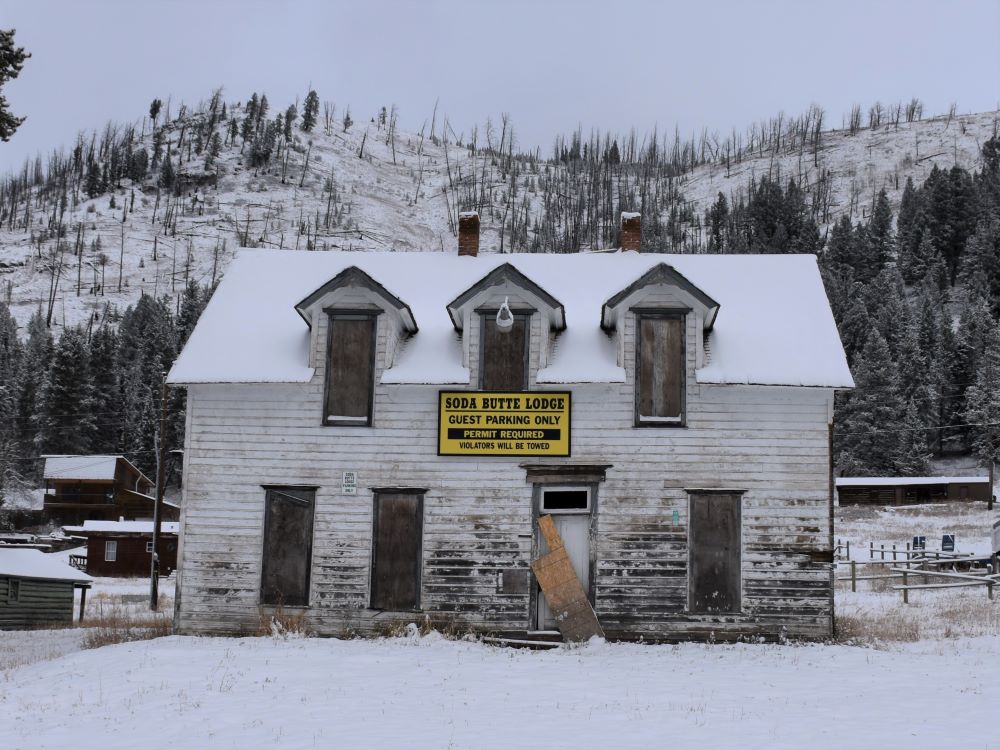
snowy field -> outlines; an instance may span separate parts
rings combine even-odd
[[[173,636],[87,649],[84,628],[0,634],[0,748],[272,748],[531,748],[880,748],[947,746],[973,750],[1000,749],[996,720],[1000,698],[1000,600],[988,601],[983,589],[914,592],[908,605],[884,582],[864,582],[854,594],[844,582],[837,587],[839,642],[826,644],[648,645],[602,643],[540,652],[501,648],[429,634],[374,640],[345,640],[298,637],[202,638]],[[918,506],[895,509],[837,509],[836,536],[852,540],[852,556],[867,560],[869,541],[901,545],[915,533],[925,534],[932,549],[944,532],[957,534],[959,550],[980,551],[998,511],[988,512],[983,504]],[[144,612],[147,581],[98,579],[88,602],[88,619]],[[165,606],[173,595],[171,578],[162,587]]]
[[[994,723],[1000,691],[995,669],[1000,660],[1000,638],[924,642],[883,650],[834,645],[712,645],[647,646],[599,643],[547,652],[528,652],[446,640],[434,635],[373,641],[297,638],[210,639],[175,636],[81,652],[13,670],[0,683],[0,712],[6,747],[17,748],[357,748],[638,748],[669,747],[810,748],[942,746],[984,749],[1000,747]]]

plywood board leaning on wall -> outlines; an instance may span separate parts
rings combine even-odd
[[[550,549],[549,553],[532,562],[531,566],[563,637],[568,641],[584,641],[594,636],[604,637],[603,629],[573,567],[566,549],[551,516],[546,515],[539,518],[539,527]]]

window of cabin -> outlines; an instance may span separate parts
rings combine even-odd
[[[528,387],[528,353],[530,313],[514,313],[514,323],[510,329],[503,331],[496,324],[497,310],[481,312],[480,361],[480,390],[487,391],[507,392],[526,391]]]
[[[636,424],[642,426],[682,426],[684,422],[685,346],[684,327],[685,317],[683,313],[637,313],[636,351]]]
[[[105,549],[104,560],[108,562],[113,562],[117,560],[117,541],[105,541]]]
[[[273,487],[266,489],[261,594],[261,603],[267,605],[307,606],[309,602],[309,593],[315,498],[315,488]]]
[[[147,541],[146,544],[146,552],[148,553],[152,553],[153,551],[153,542],[151,541]]]
[[[323,425],[371,425],[373,404],[377,319],[377,314],[329,312],[324,414]]]
[[[20,580],[14,579],[9,579],[8,590],[8,603],[17,603],[20,599]]]

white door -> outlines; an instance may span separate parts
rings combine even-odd
[[[585,592],[589,592],[590,527],[591,515],[587,514],[553,514],[552,518],[563,541],[575,571]],[[543,593],[539,588],[537,602],[537,627],[541,630],[558,630],[556,624]],[[539,535],[539,551],[542,556],[550,551],[543,536]]]

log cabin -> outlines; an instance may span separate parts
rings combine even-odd
[[[187,389],[185,457],[175,627],[181,633],[234,633],[256,631],[262,617],[279,611],[301,615],[318,634],[377,633],[407,621],[513,637],[552,633],[559,626],[529,567],[546,549],[538,519],[552,517],[607,638],[644,640],[826,638],[833,633],[831,430],[834,392],[854,386],[813,255],[673,255],[640,253],[640,216],[623,214],[622,248],[607,253],[480,255],[477,215],[461,215],[458,253],[239,251],[167,379]]]
[[[81,589],[80,609],[81,617],[84,610],[86,592],[92,583],[90,577],[50,555],[35,549],[0,548],[0,630],[20,629],[72,624],[75,590]]]
[[[959,501],[989,501],[992,491],[990,476],[938,476],[934,477],[838,477],[835,481],[839,504],[844,505],[858,504],[901,505]]]
[[[86,538],[86,573],[93,576],[110,577],[149,577],[151,569],[153,545],[153,521],[99,521],[87,520],[80,526],[64,526],[62,531],[73,536]],[[160,576],[168,576],[176,569],[177,541],[179,526],[178,522],[163,522],[157,540]]]
[[[152,495],[154,484],[128,459],[120,455],[45,455],[44,474],[45,487],[44,504],[45,515],[60,524],[81,524],[88,520],[133,520],[152,519],[155,501]],[[164,520],[178,520],[179,507],[165,500],[162,507]]]

